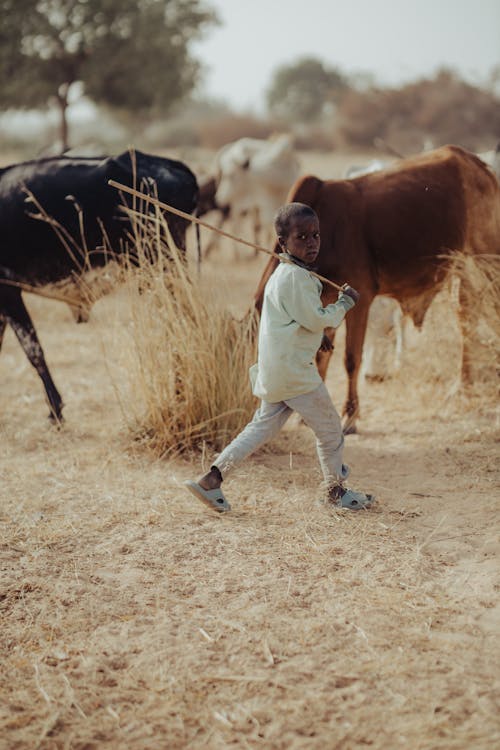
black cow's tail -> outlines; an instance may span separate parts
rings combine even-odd
[[[202,260],[201,246],[200,225],[195,221],[195,227],[197,247],[197,269],[199,274],[201,271],[201,258]],[[199,210],[199,206],[197,205],[194,212],[194,217],[198,219]]]

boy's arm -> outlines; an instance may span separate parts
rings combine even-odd
[[[335,328],[339,326],[343,320],[346,313],[355,303],[344,295],[340,295],[344,298],[323,308],[317,283],[312,277],[303,275],[300,279],[295,274],[290,277],[282,298],[284,307],[289,316],[303,327],[312,332],[318,332],[329,326]]]
[[[338,301],[323,307],[317,284],[310,275],[299,280],[295,274],[289,278],[290,282],[283,291],[283,305],[290,317],[305,328],[313,332],[318,332],[327,327],[337,328],[342,322],[346,314],[356,303],[354,296],[359,296],[357,292],[349,287],[339,293]]]
[[[327,352],[333,352],[334,348],[333,344],[329,337],[326,334],[326,332],[324,332],[319,348],[320,351]],[[350,287],[349,288],[350,291],[356,294],[356,297],[353,297],[355,303],[359,298],[360,294]],[[343,292],[347,295],[347,290]],[[349,296],[353,296],[350,293]]]

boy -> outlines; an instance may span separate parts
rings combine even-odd
[[[253,419],[233,441],[225,448],[212,465],[210,471],[196,482],[188,481],[185,486],[200,500],[217,512],[227,512],[231,508],[221,489],[221,482],[236,465],[275,435],[295,410],[315,433],[319,460],[326,484],[329,502],[340,507],[355,510],[371,507],[374,497],[344,487],[343,483],[350,470],[342,463],[343,437],[340,419],[315,365],[315,355],[321,343],[324,328],[328,326],[337,328],[360,297],[357,291],[346,285],[339,294],[338,301],[323,307],[320,298],[322,283],[308,272],[318,255],[320,246],[319,220],[313,209],[303,203],[290,203],[279,209],[275,219],[275,228],[280,246],[288,261],[279,264],[267,283],[259,328],[258,363],[250,369],[253,393],[262,400]]]

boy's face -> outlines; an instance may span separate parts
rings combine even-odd
[[[318,255],[320,246],[320,234],[318,217],[298,217],[290,221],[288,237],[279,236],[278,240],[282,249],[308,264],[313,264]]]

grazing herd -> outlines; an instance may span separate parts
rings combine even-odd
[[[202,215],[211,210],[217,211],[219,215],[217,226],[221,228],[226,220],[230,219],[236,224],[245,216],[249,216],[253,226],[253,237],[255,244],[272,244],[273,221],[276,211],[284,202],[289,189],[299,175],[299,163],[294,149],[292,137],[288,134],[283,134],[277,137],[267,140],[253,138],[242,138],[225,146],[217,152],[214,161],[214,174],[200,185],[200,206],[197,215]],[[217,244],[217,235],[213,234],[205,251],[207,257]]]
[[[52,379],[32,321],[22,299],[22,290],[42,293],[51,284],[71,282],[85,272],[134,253],[129,216],[123,208],[133,200],[107,184],[111,180],[146,191],[151,190],[161,201],[193,215],[219,211],[219,226],[230,217],[234,223],[246,214],[253,218],[256,243],[262,230],[271,231],[274,212],[285,201],[299,201],[312,206],[320,218],[321,238],[318,273],[340,284],[347,281],[361,292],[361,299],[346,320],[345,366],[348,375],[345,432],[355,431],[359,413],[358,382],[370,308],[372,325],[378,336],[396,335],[396,367],[402,354],[402,313],[409,315],[418,328],[447,275],[447,256],[456,251],[475,254],[500,252],[500,185],[494,173],[480,158],[456,146],[447,146],[346,179],[328,180],[302,175],[289,135],[263,141],[247,138],[226,146],[217,154],[214,174],[200,185],[191,169],[181,162],[135,151],[115,157],[89,158],[64,156],[19,163],[0,170],[0,346],[7,323],[12,327],[22,347],[43,382],[52,420],[62,421],[62,399]],[[185,251],[188,221],[169,213],[166,218],[173,241],[180,250]],[[263,273],[254,301],[259,310],[265,284],[280,261],[272,257]],[[317,365],[324,378],[331,352],[318,352]],[[470,356],[464,339],[462,377],[470,377]],[[324,303],[332,301],[333,290],[324,286]],[[370,376],[369,357],[363,369]],[[333,340],[333,330],[324,332]]]

